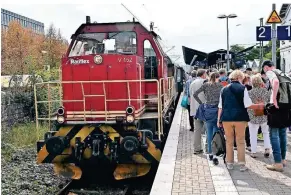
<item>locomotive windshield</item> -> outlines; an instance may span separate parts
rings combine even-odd
[[[75,38],[74,43],[72,47],[70,52],[69,57],[77,56],[81,56],[95,54],[132,54],[136,54],[137,47],[136,40],[136,33],[134,32],[120,31],[122,32],[99,33],[86,33],[80,34]]]

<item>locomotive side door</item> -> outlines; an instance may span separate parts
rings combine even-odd
[[[143,47],[144,67],[144,78],[147,79],[155,79],[158,81],[162,76],[161,72],[162,62],[161,54],[155,42],[152,37],[153,36],[145,36],[142,40]],[[159,87],[159,82],[158,82],[152,81],[154,82],[146,82],[145,85],[145,95],[149,98],[159,98],[158,95]],[[147,102],[147,107],[152,110],[157,110],[158,104],[157,100],[152,100]]]
[[[158,38],[155,38],[153,39],[161,55],[161,63],[159,80],[160,84],[161,98],[163,107],[162,107],[164,110],[165,103],[169,97],[168,96],[168,59],[157,39]]]

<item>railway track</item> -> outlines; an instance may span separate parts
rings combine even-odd
[[[142,192],[137,189],[136,189],[131,185],[124,186],[124,189],[116,190],[112,190],[112,188],[108,187],[108,192],[104,192],[107,190],[103,189],[104,190],[96,189],[75,189],[75,187],[71,184],[74,182],[70,182],[63,188],[58,192],[58,195],[97,195],[102,194],[102,195],[106,193],[106,194],[119,195],[117,194],[124,195],[133,195],[135,194],[140,195],[144,195],[149,194],[150,190],[150,187],[148,191],[149,192]],[[96,188],[98,188],[97,186]]]
[[[99,183],[95,182],[94,183],[90,182],[87,180],[72,180],[67,183],[57,194],[58,195],[105,195],[103,194],[110,195],[148,195],[150,192],[151,187],[154,179],[152,178],[136,178],[136,180],[120,181],[104,181]]]

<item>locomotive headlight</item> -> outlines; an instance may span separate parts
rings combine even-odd
[[[101,55],[96,55],[94,58],[94,62],[97,64],[101,64],[103,61],[103,59]]]
[[[133,113],[134,115],[134,107],[130,106],[129,105],[126,109],[126,114],[132,115]]]
[[[64,116],[57,116],[57,122],[61,124],[64,123],[65,119]]]
[[[134,116],[133,115],[129,115],[126,117],[126,121],[129,123],[133,123],[134,121]]]
[[[60,115],[64,115],[65,112],[64,107],[59,107],[57,111],[57,114]]]

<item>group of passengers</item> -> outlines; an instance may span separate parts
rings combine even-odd
[[[212,152],[212,148],[211,144],[214,133],[223,128],[226,140],[226,164],[228,169],[233,169],[234,161],[234,150],[237,150],[237,157],[241,172],[247,170],[245,158],[245,149],[250,150],[250,157],[257,158],[257,145],[258,135],[263,134],[264,146],[264,156],[268,158],[272,149],[275,164],[267,165],[267,169],[275,171],[282,171],[286,165],[287,135],[287,127],[291,132],[291,117],[290,119],[291,112],[290,108],[278,107],[277,97],[279,85],[279,82],[274,70],[279,71],[275,67],[272,61],[265,61],[262,65],[262,69],[261,73],[257,73],[248,68],[246,71],[236,70],[227,72],[223,69],[219,70],[213,69],[209,71],[202,69],[194,68],[186,83],[185,90],[185,95],[188,96],[188,104],[189,120],[191,128],[190,131],[194,131],[194,154],[198,154],[203,153],[202,138],[201,136],[206,129],[206,150],[209,156],[209,160],[213,161],[214,164],[218,164],[218,160]],[[266,114],[266,108],[271,111]]]

